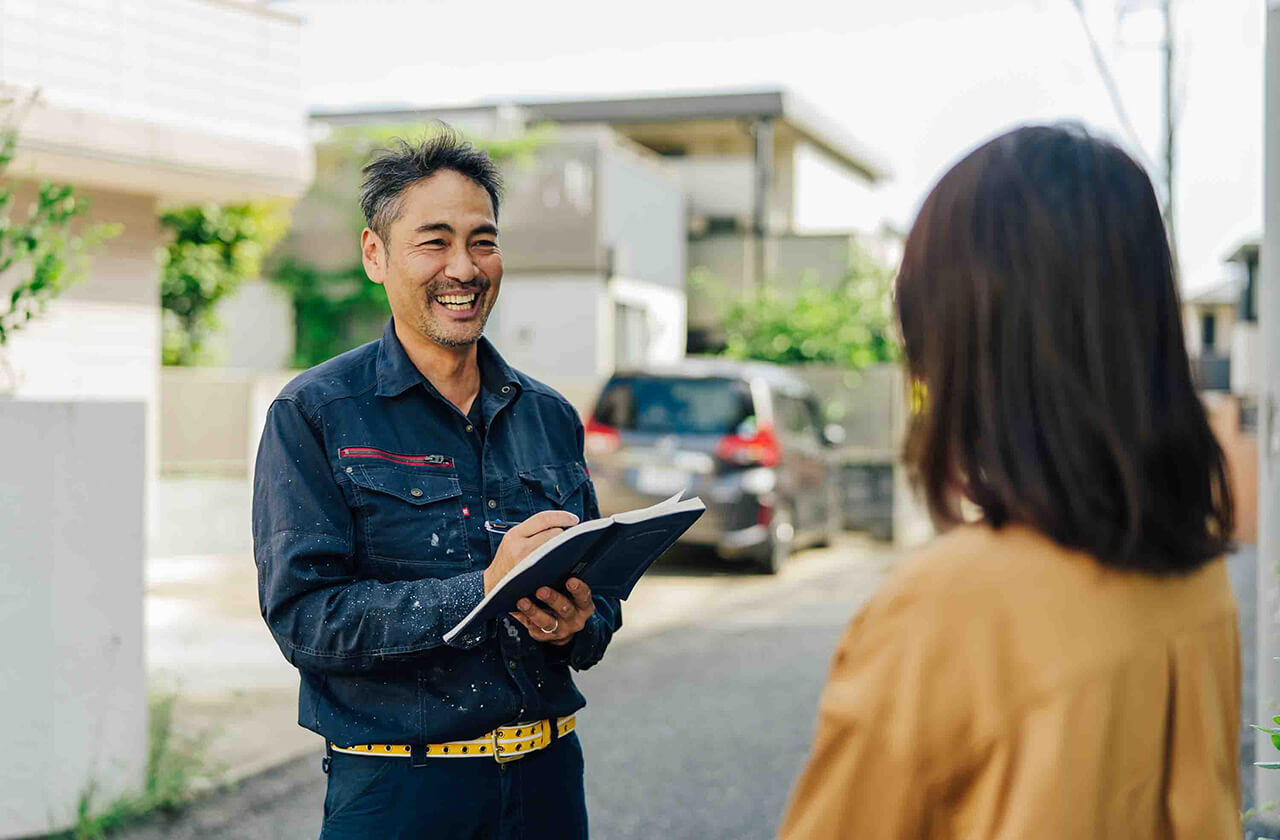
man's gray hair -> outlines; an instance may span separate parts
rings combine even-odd
[[[380,150],[362,170],[364,175],[360,203],[367,224],[385,243],[391,226],[401,213],[401,197],[407,188],[441,170],[452,170],[468,178],[487,191],[492,204],[496,222],[503,185],[498,170],[488,153],[476,148],[451,127],[442,124],[436,133],[413,144],[397,138],[390,149]]]

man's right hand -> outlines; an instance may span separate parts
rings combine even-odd
[[[484,594],[488,594],[505,575],[537,547],[578,523],[578,517],[569,511],[548,510],[537,513],[514,526],[504,535],[494,559],[484,572]]]

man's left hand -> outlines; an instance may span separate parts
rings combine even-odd
[[[542,606],[528,598],[523,598],[517,604],[518,610],[510,614],[526,628],[531,637],[539,641],[559,645],[568,644],[574,635],[581,630],[594,611],[590,588],[578,578],[572,578],[567,582],[568,596],[548,587],[541,587],[535,594]]]

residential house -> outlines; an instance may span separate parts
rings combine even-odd
[[[1258,317],[1259,243],[1250,240],[1236,248],[1224,259],[1225,279],[1187,298],[1183,306],[1185,338],[1197,386],[1201,391],[1214,428],[1227,457],[1237,511],[1237,539],[1245,543],[1257,542],[1258,466],[1258,445],[1257,441],[1260,352]]]
[[[537,153],[536,176],[516,167],[510,173],[509,205],[502,224],[513,290],[525,279],[546,283],[549,269],[564,268],[580,273],[589,261],[593,277],[612,288],[613,302],[599,308],[586,334],[604,337],[594,344],[595,376],[604,377],[616,364],[667,361],[671,355],[717,348],[724,339],[719,321],[727,302],[771,282],[787,287],[803,277],[834,284],[844,277],[858,235],[848,232],[806,236],[795,227],[796,167],[802,150],[816,151],[843,174],[872,186],[887,177],[887,169],[855,141],[790,92],[776,89],[753,92],[717,92],[696,95],[499,101],[456,107],[365,108],[317,111],[312,118],[321,125],[420,124],[438,119],[478,136],[507,136],[546,123],[556,128],[549,143]],[[601,148],[628,149],[603,167],[562,166],[559,186],[547,187],[547,179],[585,135],[594,137]],[[554,350],[565,356],[564,335],[552,346],[530,347],[530,354],[508,343],[516,361],[533,369]],[[555,204],[575,189],[586,190],[582,202]],[[659,298],[650,293],[657,287],[667,290]],[[518,242],[528,232],[531,248]],[[494,335],[509,339],[501,326]],[[572,248],[572,260],[561,249]]]
[[[30,195],[40,179],[71,183],[91,201],[91,221],[121,223],[123,232],[92,255],[91,275],[51,304],[48,314],[17,334],[10,353],[22,379],[16,391],[18,398],[114,398],[142,400],[149,407],[152,464],[155,460],[160,348],[159,248],[163,242],[156,211],[165,204],[298,196],[306,187],[311,174],[311,152],[302,100],[299,20],[261,5],[213,0],[105,4],[88,0],[8,0],[0,8],[0,79],[7,95],[19,99],[38,91],[38,101],[22,121],[18,153],[8,172]]]
[[[677,182],[661,158],[602,126],[566,127],[531,153],[504,163],[505,196],[499,218],[505,270],[499,300],[485,331],[513,365],[551,383],[577,404],[590,399],[600,382],[616,365],[677,359],[684,354],[685,203]],[[344,163],[343,171],[325,172],[326,195],[302,201],[295,210],[293,228],[281,250],[287,255],[328,271],[359,264],[358,180]],[[524,129],[459,121],[458,128],[478,139],[501,138]],[[420,122],[404,124],[407,137],[421,136],[426,126]],[[377,337],[381,324],[360,324],[363,338]],[[351,213],[332,206],[335,192],[351,203]]]
[[[311,154],[302,99],[299,20],[257,4],[215,0],[140,0],[108,3],[89,0],[6,0],[0,6],[0,94],[21,103],[39,94],[21,122],[18,151],[6,174],[16,181],[18,214],[44,179],[72,184],[91,201],[90,222],[119,223],[121,234],[93,253],[88,277],[50,304],[45,315],[16,332],[6,349],[19,380],[0,401],[0,440],[6,466],[0,477],[0,630],[16,643],[3,671],[0,712],[9,724],[6,769],[0,771],[0,838],[40,835],[74,826],[78,804],[91,792],[94,806],[141,789],[147,753],[143,604],[146,498],[155,496],[161,341],[158,208],[170,203],[298,196],[309,182]]]

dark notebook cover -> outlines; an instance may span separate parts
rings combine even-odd
[[[466,617],[443,636],[446,643],[514,610],[517,602],[545,585],[562,591],[568,578],[577,576],[589,585],[594,595],[626,599],[643,573],[705,512],[705,507],[698,497],[683,501],[677,495],[652,507],[578,524],[539,547],[508,573]]]

